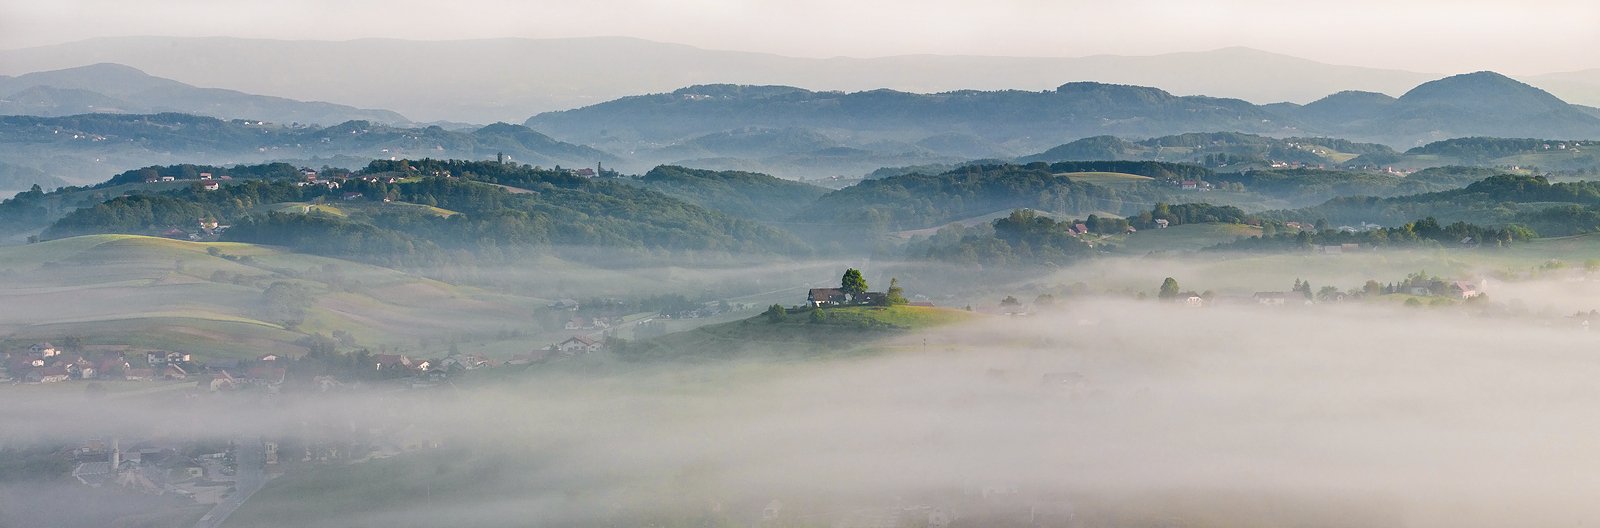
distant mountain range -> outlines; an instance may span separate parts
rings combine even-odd
[[[850,148],[877,155],[856,155],[861,160],[898,156],[912,163],[937,163],[940,157],[1003,158],[1039,151],[1079,138],[1101,136],[1140,138],[1219,131],[1286,137],[1322,136],[1407,148],[1449,138],[1472,136],[1600,139],[1600,118],[1594,108],[1569,104],[1540,89],[1492,72],[1477,72],[1423,83],[1397,98],[1370,92],[1341,92],[1304,105],[1289,103],[1257,105],[1238,99],[1173,95],[1157,88],[1084,82],[1069,83],[1050,91],[965,91],[925,94],[880,90],[860,92],[821,92],[782,86],[702,85],[660,94],[633,96],[578,109],[538,114],[525,122],[532,129],[615,152],[629,152],[638,163],[694,163],[683,158],[698,155],[800,162],[790,170],[805,170],[805,160]]]
[[[230,119],[266,120],[274,122],[331,125],[353,120],[366,120],[388,124],[401,124],[410,122],[404,116],[391,111],[362,109],[339,104],[312,102],[249,94],[231,90],[199,87],[150,75],[132,67],[104,63],[59,70],[31,73],[15,77],[0,77],[0,115],[60,116],[93,113],[148,114],[174,112]]]
[[[407,157],[489,159],[502,152],[519,162],[541,165],[591,166],[601,162],[624,172],[642,173],[657,165],[763,172],[789,178],[856,177],[884,167],[952,165],[975,159],[1036,159],[1049,160],[1128,159],[1203,162],[1231,163],[1223,154],[1258,163],[1273,161],[1336,166],[1355,158],[1368,166],[1391,166],[1406,160],[1394,151],[1459,137],[1533,137],[1555,139],[1600,139],[1600,109],[1570,104],[1542,90],[1489,71],[1426,81],[1395,98],[1378,92],[1344,91],[1310,102],[1257,105],[1240,99],[1175,95],[1157,88],[1089,82],[1071,82],[1046,91],[970,90],[925,94],[880,89],[856,92],[816,91],[786,86],[696,85],[666,93],[629,96],[576,109],[537,114],[521,125],[451,127],[410,125],[397,113],[194,87],[118,65],[102,64],[0,79],[0,111],[33,114],[0,119],[0,156],[9,184],[94,181],[127,168],[154,163],[238,163],[283,160],[315,165],[360,166],[372,159]],[[1168,135],[1210,145],[1181,145],[1189,157],[1176,156]],[[364,116],[331,126],[290,124]],[[1587,167],[1584,160],[1562,160],[1560,166]],[[159,114],[117,113],[185,109]]]
[[[858,91],[882,88],[921,93],[961,90],[1047,90],[1067,82],[1082,81],[1158,86],[1177,94],[1239,98],[1257,103],[1306,102],[1342,89],[1397,94],[1438,74],[1333,65],[1245,48],[1139,56],[1096,56],[1073,58],[1036,58],[920,55],[873,58],[797,58],[770,54],[712,50],[629,38],[507,39],[424,41],[369,39],[345,41],[289,41],[233,38],[119,37],[0,52],[0,74],[12,75],[104,63],[125,64],[155,75],[191,84],[275,96],[391,109],[422,122],[444,120],[484,123],[517,119],[540,112],[575,108],[630,95],[668,91],[685,86],[713,83],[804,86],[812,89]],[[1574,91],[1563,96],[1600,105],[1600,86],[1566,83]]]

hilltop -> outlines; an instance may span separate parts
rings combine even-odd
[[[1376,94],[1340,93],[1299,108],[1291,106],[1279,107],[1279,113],[1286,117],[1297,119],[1320,132],[1346,137],[1369,138],[1395,145],[1408,145],[1454,137],[1473,136],[1521,137],[1528,136],[1555,137],[1565,139],[1600,139],[1600,119],[1590,109],[1570,104],[1545,91],[1494,72],[1485,71],[1447,77],[1421,84],[1395,99]]]
[[[855,352],[909,332],[971,320],[978,316],[970,312],[948,308],[912,306],[845,306],[825,308],[795,308],[779,319],[763,315],[737,321],[701,327],[630,344],[623,353],[645,358],[706,360],[738,358],[746,355],[768,356],[772,355],[825,356]]]

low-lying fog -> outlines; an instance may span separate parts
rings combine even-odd
[[[148,434],[322,438],[375,429],[424,435],[444,446],[366,465],[461,458],[484,472],[446,500],[412,496],[296,522],[322,526],[563,525],[615,524],[620,512],[661,510],[755,523],[776,499],[793,525],[839,525],[842,512],[915,506],[942,508],[958,525],[1015,524],[1402,526],[1570,526],[1600,518],[1600,448],[1600,336],[1571,327],[1467,316],[1461,310],[1355,306],[1187,308],[1149,302],[1080,300],[1030,317],[988,317],[972,324],[907,336],[874,355],[829,361],[700,365],[593,362],[549,368],[506,383],[426,392],[341,392],[260,399],[201,398],[163,408],[136,399],[36,398],[25,392],[0,408],[0,421],[10,442]]]

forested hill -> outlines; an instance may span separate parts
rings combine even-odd
[[[800,182],[777,178],[766,174],[738,171],[714,171],[672,166],[658,166],[636,180],[624,180],[678,199],[737,217],[765,220],[784,220],[809,208],[810,204],[829,190]]]
[[[1351,159],[1362,156],[1377,157],[1392,157],[1397,155],[1393,148],[1380,144],[1355,142],[1341,139],[1294,137],[1280,138],[1233,132],[1207,132],[1171,135],[1139,140],[1133,140],[1110,136],[1098,136],[1080,139],[1051,148],[1041,153],[1020,158],[1022,162],[1042,161],[1053,162],[1076,160],[1143,160],[1196,163],[1220,170],[1236,170],[1240,167],[1269,166],[1273,163],[1342,166]]]
[[[1165,195],[1165,190],[1154,184],[1137,184],[1121,189],[1076,182],[1068,175],[1057,174],[1058,170],[1076,170],[1078,165],[1053,166],[1037,163],[1024,166],[1016,165],[968,166],[938,175],[911,174],[871,180],[825,195],[805,214],[795,220],[840,224],[842,228],[877,232],[935,227],[950,222],[1018,208],[1067,213],[1106,211],[1120,214],[1154,202],[1156,197]]]
[[[1600,182],[1588,181],[1552,183],[1542,176],[1501,174],[1492,176],[1458,189],[1385,198],[1362,196],[1337,198],[1316,206],[1292,211],[1271,211],[1261,214],[1264,218],[1275,220],[1302,220],[1323,219],[1335,224],[1355,225],[1364,222],[1383,225],[1393,225],[1419,218],[1432,217],[1441,222],[1468,222],[1481,225],[1504,226],[1515,224],[1531,228],[1542,236],[1559,236],[1600,231]]]
[[[470,251],[482,258],[514,254],[527,249],[579,246],[658,251],[731,251],[805,255],[811,250],[804,242],[783,231],[700,207],[652,190],[612,181],[574,176],[569,172],[490,162],[403,160],[374,162],[339,182],[339,187],[275,179],[227,182],[214,191],[184,185],[181,189],[116,197],[94,206],[72,212],[45,230],[45,239],[92,233],[117,233],[213,236],[203,225],[210,221],[233,226],[221,232],[220,239],[280,245],[311,253],[355,258],[387,265],[424,265],[460,257]]]

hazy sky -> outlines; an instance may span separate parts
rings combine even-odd
[[[136,0],[0,0],[0,48],[19,48],[105,36],[135,35],[244,37],[335,40],[368,37],[439,39],[514,37],[628,36],[720,49],[770,52],[799,56],[875,56],[916,53],[1037,56],[1136,55],[1245,46],[1335,63],[1439,72],[1491,69],[1519,75],[1600,67],[1600,59],[1588,51],[1600,46],[1600,2],[1589,0],[1508,1],[1504,0],[1342,0],[1338,2],[1298,0],[870,0],[585,0]]]

